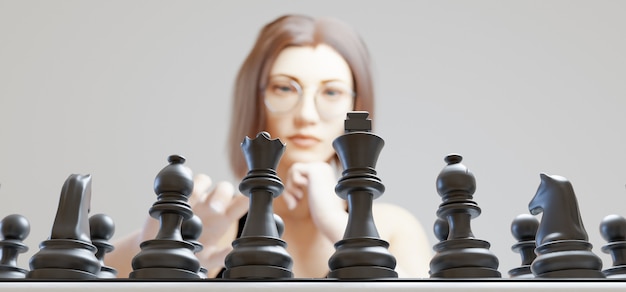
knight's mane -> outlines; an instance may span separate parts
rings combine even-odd
[[[567,200],[569,204],[568,209],[573,211],[569,211],[571,222],[576,224],[575,228],[579,229],[579,232],[585,237],[587,237],[582,220],[580,216],[580,212],[575,193],[572,184],[568,181],[562,182],[564,188],[566,188],[566,192],[570,194],[572,198]]]
[[[567,206],[563,206],[563,208],[567,208],[568,216],[570,216],[568,221],[572,223],[568,226],[575,230],[583,239],[587,239],[587,234],[584,228],[581,216],[575,193],[571,182],[565,179],[555,179],[554,181],[559,188],[559,192],[561,196],[567,196],[562,200],[566,202]]]

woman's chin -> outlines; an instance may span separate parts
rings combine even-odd
[[[290,164],[297,163],[306,163],[323,162],[327,162],[331,160],[332,156],[322,156],[317,153],[295,151],[288,154],[281,159],[290,162]]]

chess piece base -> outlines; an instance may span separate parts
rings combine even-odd
[[[141,269],[135,270],[129,274],[129,278],[140,279],[198,279],[201,277],[197,274],[186,270],[171,268],[143,268]]]
[[[525,265],[527,266],[522,266],[509,270],[508,275],[512,278],[522,279],[525,278],[534,278],[534,276],[530,268],[530,265]]]
[[[609,268],[603,271],[603,274],[607,277],[605,278],[620,279],[626,279],[626,265],[621,265],[623,266],[617,266]]]
[[[97,274],[98,278],[117,278],[117,270],[111,267],[106,266],[102,266],[101,269],[101,271]]]
[[[535,276],[538,278],[563,278],[561,279],[570,278],[606,278],[602,272],[598,271],[583,269],[571,269],[567,270],[562,270],[544,273]]]
[[[199,277],[203,279],[208,278],[207,274],[208,272],[207,268],[201,267],[198,273]]]
[[[149,279],[165,277],[166,278],[184,279],[191,278],[187,275],[197,275],[200,266],[198,261],[193,252],[194,246],[190,243],[184,241],[171,239],[152,239],[140,243],[141,251],[132,259],[132,266],[135,271],[147,271],[137,273],[137,278],[145,278]],[[161,270],[174,271],[170,276],[170,272],[163,274]]]
[[[389,253],[388,249],[389,243],[379,238],[369,237],[344,238],[335,244],[336,251],[329,260],[329,266],[331,270],[328,277],[331,278],[349,278],[353,279],[378,278],[397,278],[397,274],[394,270],[396,263],[395,257]]]
[[[228,269],[224,271],[223,278],[230,279],[274,279],[293,278],[293,274],[290,270],[280,267],[271,266],[263,265],[250,265],[244,266],[235,267]]]
[[[50,279],[88,279],[97,278],[97,273],[100,269],[100,265],[98,260],[95,256],[96,247],[88,242],[70,239],[52,239],[41,242],[40,249],[30,260],[31,271],[27,274],[27,278]]]
[[[28,271],[19,267],[9,266],[3,265],[5,266],[0,266],[0,279],[14,279],[25,278]]]
[[[499,262],[496,256],[489,250],[490,244],[486,241],[473,238],[463,238],[447,240],[437,243],[433,249],[438,252],[431,260],[430,264],[431,270],[431,278],[498,278],[502,276],[497,270]]]
[[[97,279],[97,275],[78,270],[46,268],[45,268],[44,269],[40,269],[29,271],[26,278],[39,279]]]
[[[290,269],[292,265],[292,259],[285,249],[286,243],[279,238],[264,236],[249,236],[247,237],[241,237],[232,242],[233,249],[229,255],[225,259],[226,270],[222,278],[243,279],[268,279],[272,278],[276,279],[289,278],[294,277]]]
[[[392,278],[398,278],[398,274],[392,269],[376,266],[356,266],[354,267],[349,267],[341,268],[334,270],[329,273],[327,278],[348,279],[369,279]]]
[[[560,240],[543,244],[537,247],[536,251],[538,255],[532,263],[531,268],[536,277],[545,278],[604,278],[604,274],[601,272],[602,264],[601,259],[591,252],[591,244],[585,241],[579,240]]]
[[[496,270],[488,268],[478,267],[461,267],[457,268],[453,268],[444,270],[431,274],[430,278],[501,278],[501,274]]]

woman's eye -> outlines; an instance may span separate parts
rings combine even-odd
[[[337,98],[343,96],[345,93],[345,91],[340,89],[334,88],[328,88],[323,91],[323,95],[330,98]]]
[[[277,89],[284,92],[291,92],[294,90],[291,87],[287,86],[279,86]]]
[[[282,94],[280,95],[288,94],[297,93],[297,91],[293,86],[285,84],[273,84],[271,87],[271,91],[277,94]]]

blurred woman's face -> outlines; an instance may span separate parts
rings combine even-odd
[[[332,158],[335,152],[332,146],[332,141],[344,132],[344,122],[347,112],[353,109],[354,103],[354,94],[352,73],[346,61],[333,49],[327,45],[321,44],[315,47],[288,47],[279,54],[270,71],[268,84],[263,93],[267,122],[267,130],[273,138],[278,138],[287,146],[280,164],[289,165],[295,162],[327,162]]]

